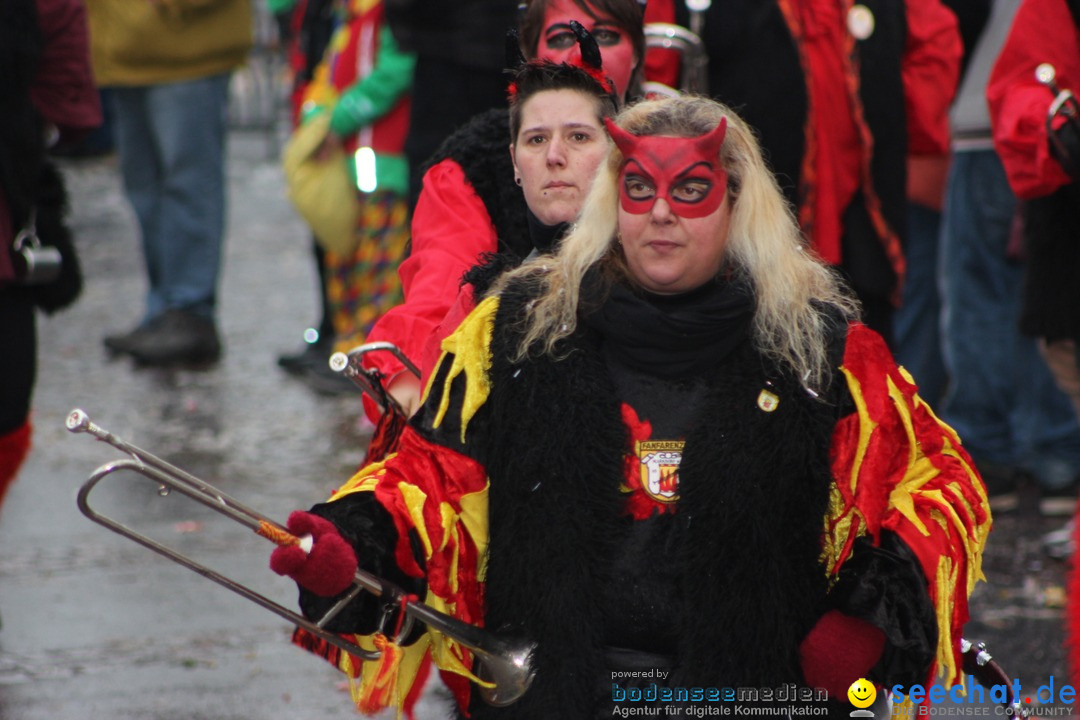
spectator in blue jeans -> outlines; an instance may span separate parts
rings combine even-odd
[[[140,2],[105,0],[89,4],[93,64],[99,86],[112,89],[117,147],[125,191],[138,220],[149,287],[144,317],[131,332],[105,337],[106,348],[148,365],[216,361],[222,351],[215,321],[216,292],[221,262],[226,210],[225,165],[226,108],[231,71],[245,61],[253,39],[250,0],[180,0]]]
[[[893,315],[894,353],[897,361],[916,379],[921,397],[935,407],[940,407],[948,379],[942,353],[941,324],[941,296],[938,261],[945,187],[951,153],[940,154],[908,155],[908,189],[907,232],[904,249],[906,270],[900,305]],[[988,19],[990,8],[986,0],[942,0],[944,4],[956,15],[963,40],[964,55],[961,61],[961,75],[966,68],[974,46]]]
[[[947,183],[942,225],[940,269],[943,289],[943,350],[950,381],[940,415],[962,438],[987,484],[993,510],[1007,511],[1017,506],[1016,483],[1022,473],[1032,476],[1042,491],[1040,509],[1047,515],[1070,514],[1076,498],[1076,479],[1080,469],[1080,429],[1067,397],[1059,390],[1038,351],[1035,340],[1020,333],[1019,322],[1024,265],[1014,225],[1017,203],[993,144],[985,90],[990,71],[1020,0],[993,0],[989,21],[976,46],[953,107],[953,158]]]
[[[920,158],[908,157],[908,182],[907,235],[904,249],[906,268],[901,303],[893,315],[893,338],[895,345],[895,359],[916,379],[921,397],[937,408],[940,404],[948,381],[941,349],[941,301],[937,271],[944,187],[948,164],[947,156],[927,157]]]

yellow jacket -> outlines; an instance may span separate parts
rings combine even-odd
[[[87,0],[93,67],[97,84],[102,87],[146,85],[194,79],[231,71],[244,62],[252,45],[252,18],[250,0]]]

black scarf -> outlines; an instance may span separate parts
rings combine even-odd
[[[585,315],[584,322],[604,336],[604,353],[616,355],[619,362],[635,369],[671,379],[702,374],[713,368],[746,338],[755,305],[750,285],[744,281],[719,279],[689,292],[677,295],[662,295],[632,290],[622,282],[614,284],[598,309]],[[596,293],[594,280],[587,277],[583,292],[586,297]]]
[[[526,212],[529,240],[531,244],[528,250],[509,248],[501,248],[498,252],[485,254],[479,263],[468,270],[463,277],[463,283],[472,285],[474,289],[474,296],[478,298],[483,297],[500,275],[519,266],[533,252],[547,253],[556,251],[559,243],[570,227],[570,223],[560,223],[556,225],[546,225],[526,208]]]
[[[559,242],[569,229],[570,223],[565,222],[554,225],[548,225],[544,223],[534,215],[531,209],[527,209],[528,230],[534,248],[541,253],[555,252]]]

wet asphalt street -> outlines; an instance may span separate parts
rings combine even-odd
[[[84,294],[75,307],[40,322],[40,365],[34,405],[35,446],[0,515],[0,720],[234,720],[254,718],[306,720],[356,717],[333,668],[289,643],[290,627],[274,615],[84,518],[75,507],[76,490],[97,466],[121,454],[87,435],[72,436],[63,427],[69,409],[80,406],[102,427],[190,471],[275,519],[322,500],[361,460],[368,436],[359,423],[356,398],[319,396],[277,368],[275,357],[298,348],[301,330],[316,319],[315,276],[304,227],[285,199],[282,175],[263,134],[235,132],[230,147],[231,208],[219,317],[226,352],[222,362],[208,370],[150,370],[105,355],[102,335],[131,327],[140,317],[144,287],[133,219],[121,194],[114,160],[65,162],[77,239],[87,280]],[[1059,687],[1066,677],[1061,623],[1065,565],[1044,555],[1038,538],[1061,523],[1040,519],[1031,507],[996,522],[984,565],[989,580],[976,592],[968,638],[985,641],[1004,666],[1032,690],[1054,676]],[[180,497],[160,498],[150,480],[118,475],[106,480],[91,497],[99,510],[250,584],[292,608],[295,588],[266,569],[270,544],[211,510]],[[421,720],[446,717],[435,702],[420,707]]]

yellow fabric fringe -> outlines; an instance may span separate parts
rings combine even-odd
[[[440,499],[441,485],[426,487],[401,480],[392,487],[400,495],[411,526],[415,527],[423,549],[425,561],[449,564],[450,593],[458,593],[458,571],[461,558],[457,543],[462,534],[472,538],[477,550],[476,576],[483,581],[488,532],[488,484],[478,491],[461,495],[455,503]],[[360,663],[360,682],[350,681],[350,688],[357,707],[365,713],[372,713],[387,707],[396,707],[399,719],[405,702],[429,651],[431,660],[442,670],[458,674],[477,684],[489,687],[470,671],[472,652],[429,627],[416,643],[403,647],[394,646],[378,636],[353,636],[353,640],[368,651],[384,644],[387,649],[380,660]],[[384,478],[391,455],[382,462],[374,463],[360,470],[334,493],[333,500],[355,492],[373,492]],[[456,617],[456,605],[447,598],[440,597],[429,587],[424,602],[436,610]],[[351,657],[344,653],[338,667],[350,678],[357,674]],[[437,525],[432,524],[430,511],[425,515],[425,507],[430,503],[437,503]]]
[[[404,647],[392,644],[384,635],[378,634],[374,636],[351,636],[365,650],[377,650],[383,653],[379,660],[361,663],[359,681],[352,679],[357,675],[351,654],[343,653],[338,667],[349,679],[350,693],[357,709],[366,714],[373,714],[389,707],[395,707],[398,720],[402,718],[404,704],[422,665],[426,660],[428,644],[424,636],[415,643]]]
[[[439,361],[440,367],[449,354],[453,357],[453,362],[446,375],[436,416],[432,427],[439,427],[449,408],[451,382],[464,372],[466,381],[465,395],[461,409],[461,440],[464,444],[467,424],[487,399],[490,389],[488,373],[491,366],[490,344],[495,315],[498,308],[498,298],[493,296],[483,299],[451,335],[442,341],[443,354]],[[439,374],[438,369],[432,378]]]

